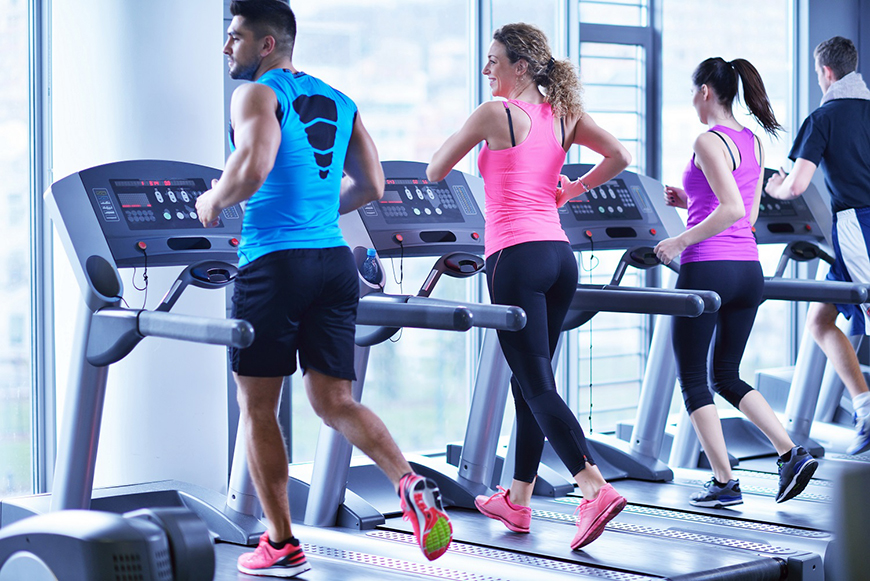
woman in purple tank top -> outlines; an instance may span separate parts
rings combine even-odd
[[[703,491],[691,496],[692,505],[717,508],[743,503],[739,482],[733,478],[720,421],[708,384],[708,351],[713,340],[713,389],[752,421],[767,436],[778,453],[779,487],[776,502],[792,499],[806,487],[818,464],[803,447],[795,446],[764,397],[739,378],[740,362],[761,300],[764,282],[752,228],[757,217],[762,187],[763,150],[759,140],[733,117],[732,107],[738,91],[738,81],[742,81],[744,102],[761,126],[773,136],[781,127],[774,117],[762,80],[755,68],[743,58],[728,62],[718,57],[704,60],[693,73],[693,104],[700,119],[709,129],[694,140],[694,153],[683,175],[683,188],[665,187],[666,204],[688,209],[687,231],[659,243],[654,251],[665,265],[680,256],[678,288],[716,291],[722,299],[720,310],[694,318],[673,318],[673,346],[680,384],[689,416],[713,470],[713,476]]]
[[[512,371],[511,387],[516,407],[517,444],[511,489],[476,497],[475,504],[484,515],[502,522],[511,531],[528,534],[531,523],[530,501],[546,437],[575,480],[585,500],[577,508],[576,531],[569,545],[573,550],[586,546],[601,535],[606,525],[627,503],[604,479],[589,451],[580,423],[557,392],[551,363],[565,317],[575,293],[578,280],[577,262],[560,222],[557,208],[581,193],[609,181],[631,162],[627,150],[583,111],[579,97],[580,84],[573,64],[553,58],[545,35],[532,25],[508,24],[495,31],[483,73],[488,79],[493,95],[506,100],[484,102],[457,132],[438,149],[426,171],[430,180],[442,180],[456,163],[483,140],[479,166],[486,190],[485,252],[487,281],[492,303],[521,306],[527,314],[527,325],[518,332],[498,332],[501,348]],[[571,144],[583,145],[602,155],[602,161],[574,183],[559,174]]]

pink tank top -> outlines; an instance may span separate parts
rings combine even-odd
[[[735,160],[739,162],[738,168],[732,172],[743,200],[745,215],[724,231],[693,245],[688,246],[681,254],[680,263],[721,260],[742,261],[755,261],[759,260],[757,245],[751,229],[750,218],[757,184],[760,177],[760,166],[755,154],[754,134],[747,128],[739,131],[718,125],[711,129],[728,135],[737,147],[737,152],[732,150]],[[720,204],[703,172],[695,165],[693,155],[683,175],[683,187],[688,197],[688,213],[687,228],[693,227],[705,219]]]
[[[554,116],[549,103],[535,104],[512,100],[508,101],[523,110],[531,119],[531,129],[527,138],[510,149],[492,150],[484,143],[478,158],[478,166],[485,185],[485,256],[489,256],[499,250],[521,243],[533,241],[569,241],[560,224],[556,198],[556,185],[567,154],[554,135],[553,126]]]

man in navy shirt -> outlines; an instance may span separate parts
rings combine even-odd
[[[224,49],[231,78],[253,81],[236,88],[231,101],[231,140],[234,147],[221,177],[195,203],[203,226],[212,226],[223,209],[247,199],[239,253],[240,263],[233,300],[233,316],[251,321],[257,334],[251,347],[230,351],[245,431],[248,466],[269,526],[255,551],[239,556],[238,569],[244,573],[290,578],[310,569],[299,541],[293,536],[287,494],[288,462],[276,416],[283,377],[295,373],[297,354],[309,402],[323,421],[376,461],[396,488],[405,517],[410,520],[421,548],[430,561],[446,551],[453,534],[435,482],[414,473],[381,420],[370,410],[352,398],[351,383],[354,378],[354,335],[359,291],[357,266],[337,224],[339,216],[383,196],[384,177],[375,146],[364,126],[354,103],[329,85],[294,68],[292,58],[297,22],[286,0],[232,0],[230,10],[233,15]]]
[[[817,166],[821,166],[830,193],[834,222],[832,237],[836,258],[827,279],[870,284],[870,151],[870,92],[860,74],[856,72],[858,56],[854,43],[845,38],[836,36],[819,44],[814,51],[815,69],[823,95],[820,107],[810,114],[801,127],[788,157],[795,162],[792,172],[787,175],[781,170],[767,181],[765,191],[774,198],[789,199],[801,195],[808,186]],[[836,370],[850,392],[855,410],[856,434],[847,452],[854,455],[870,449],[870,394],[852,345],[846,336],[836,325],[837,313],[842,312],[852,323],[851,335],[864,335],[870,333],[870,305],[840,305],[812,303],[807,314],[807,327]]]

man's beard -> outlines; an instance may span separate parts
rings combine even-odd
[[[235,60],[235,67],[230,69],[229,74],[232,79],[237,80],[245,80],[252,81],[263,59],[260,59],[255,62],[246,66],[242,66]]]

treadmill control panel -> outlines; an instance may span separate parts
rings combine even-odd
[[[640,220],[640,216],[638,196],[633,195],[627,186],[624,179],[616,178],[601,186],[593,189],[569,201],[566,205],[567,211],[579,222],[626,220]]]
[[[664,205],[662,184],[650,178],[624,170],[613,179],[604,184],[568,201],[559,211],[562,225],[574,250],[599,249],[626,249],[633,246],[654,246],[660,240],[681,233],[685,228],[675,209]],[[582,176],[593,167],[585,164],[569,164],[562,167],[562,173],[573,180]]]
[[[104,237],[117,267],[186,265],[197,260],[209,259],[236,262],[243,215],[243,210],[238,206],[227,208],[221,214],[215,227],[204,228],[198,219],[195,206],[197,198],[209,189],[212,179],[220,178],[221,170],[193,164],[167,161],[138,160],[106,164],[81,171],[53,185],[51,192],[63,214],[65,222],[88,220],[97,224],[102,231],[93,236]]]
[[[483,185],[481,179],[454,170],[443,180],[434,183],[426,178],[426,163],[399,161],[384,161],[383,165],[385,176],[384,194],[381,200],[371,202],[354,212],[342,217],[340,223],[346,239],[352,247],[361,246],[376,248],[381,257],[400,256],[436,256],[455,251],[462,251],[483,254],[484,215],[477,200],[483,200]]]
[[[385,221],[390,224],[411,224],[464,223],[464,215],[477,213],[477,207],[471,202],[467,188],[462,185],[447,186],[444,182],[430,183],[427,179],[411,178],[386,178],[384,196],[380,201],[367,204],[365,211],[370,215],[376,215],[379,211],[383,216]]]
[[[385,175],[385,192],[383,198],[342,217],[341,223],[345,238],[352,247],[376,248],[381,257],[416,256],[435,256],[454,251],[462,251],[480,254],[484,253],[484,215],[482,210],[485,194],[481,178],[453,170],[442,182],[431,182],[426,179],[426,164],[417,162],[389,161],[383,163]],[[685,227],[675,209],[664,205],[663,187],[658,181],[630,172],[623,172],[612,180],[572,200],[559,210],[562,226],[575,250],[598,249],[624,249],[643,245],[654,246],[658,241],[683,231]],[[573,180],[585,174],[591,167],[587,165],[565,165],[561,172]]]
[[[108,188],[98,187],[91,190],[93,197],[101,211],[103,219],[107,221],[116,221],[122,218],[131,230],[150,230],[167,228],[182,230],[191,227],[191,220],[198,221],[195,205],[197,198],[208,189],[202,178],[180,179],[151,179],[110,179]],[[235,214],[238,218],[238,212],[233,209],[226,215]],[[225,227],[223,221],[219,219],[218,228]],[[115,208],[114,200],[118,201],[120,208]]]
[[[762,191],[758,217],[754,226],[757,243],[762,244],[787,243],[798,240],[803,240],[818,243],[824,241],[830,227],[819,223],[823,215],[831,215],[827,205],[821,198],[818,191],[812,183],[801,196],[786,201],[773,198]],[[775,171],[765,167],[764,174],[764,184]]]

